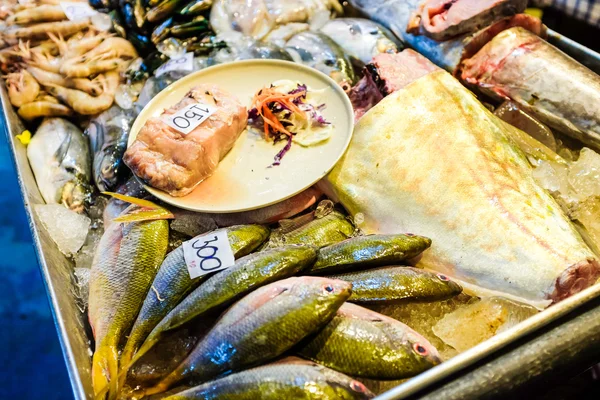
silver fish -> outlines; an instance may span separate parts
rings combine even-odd
[[[27,148],[27,155],[41,194],[47,204],[63,204],[74,211],[83,212],[86,204],[89,200],[91,195],[90,178],[91,180],[90,155],[88,143],[80,129],[65,119],[57,118],[50,118],[43,121],[32,138]]]
[[[462,58],[462,53],[464,49],[463,37],[458,38],[446,41],[440,43],[426,36],[416,35],[410,34],[406,32],[407,27],[412,15],[418,8],[422,0],[349,0],[351,5],[369,18],[381,24],[391,30],[400,39],[441,67],[448,69],[452,69],[459,64]]]
[[[316,69],[326,74],[336,81],[345,90],[349,90],[351,86],[355,83],[355,77],[352,66],[349,59],[340,47],[331,39],[327,36],[321,33],[306,31],[294,35],[286,44],[286,49],[291,55],[294,61]]]
[[[388,29],[377,23],[368,19],[356,18],[339,18],[328,21],[319,31],[328,36],[340,46],[345,53],[359,60],[364,63],[369,63],[374,56],[380,53],[393,53],[397,52],[403,48],[402,43]]]
[[[563,132],[595,149],[600,151],[600,76],[593,72],[532,33],[520,27],[514,27],[499,34],[482,48],[478,53],[462,64],[461,79],[476,86],[487,94],[502,100],[511,99],[521,108],[552,128]]]
[[[131,126],[135,117],[132,111],[122,109],[114,104],[111,108],[105,111],[91,121],[89,127],[85,130],[85,134],[89,139],[91,152],[93,153],[93,175],[95,183],[100,191],[109,191],[115,188],[119,181],[128,171],[122,162],[122,157],[127,147],[127,142]]]
[[[291,55],[284,49],[274,44],[270,43],[255,42],[239,53],[235,60],[260,59],[277,59],[289,61],[293,61]]]

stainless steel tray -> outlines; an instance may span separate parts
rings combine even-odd
[[[529,384],[544,382],[551,377],[568,369],[585,368],[600,360],[600,285],[596,285],[544,311],[509,330],[475,347],[383,394],[377,399],[386,400],[424,397],[434,399],[503,398]],[[25,147],[14,137],[25,129],[9,102],[6,91],[2,86],[0,93],[3,115],[0,124],[4,127],[16,167],[20,187],[43,277],[46,286],[75,399],[92,399],[90,338],[84,316],[77,303],[73,291],[73,265],[57,248],[39,221],[31,205],[44,204],[27,159]],[[600,68],[600,55],[554,33],[552,41],[573,56],[599,72]]]

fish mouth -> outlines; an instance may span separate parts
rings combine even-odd
[[[552,291],[548,298],[555,303],[583,290],[592,285],[600,278],[600,263],[595,259],[587,259],[571,266],[564,271],[556,280]]]
[[[78,213],[83,213],[89,204],[91,197],[91,189],[84,183],[78,180],[74,180],[66,182],[61,191],[60,202],[66,205],[70,209]]]

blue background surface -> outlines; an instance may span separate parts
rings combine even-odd
[[[12,159],[5,136],[4,126],[0,123],[0,277],[0,353],[3,360],[0,376],[0,399],[68,399],[73,397],[57,335],[37,261],[15,173]]]

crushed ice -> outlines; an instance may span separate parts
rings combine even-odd
[[[60,251],[67,256],[72,256],[82,247],[86,239],[91,222],[90,218],[84,215],[79,214],[58,204],[51,204],[47,205],[37,204],[34,209],[47,232],[57,245]]]

